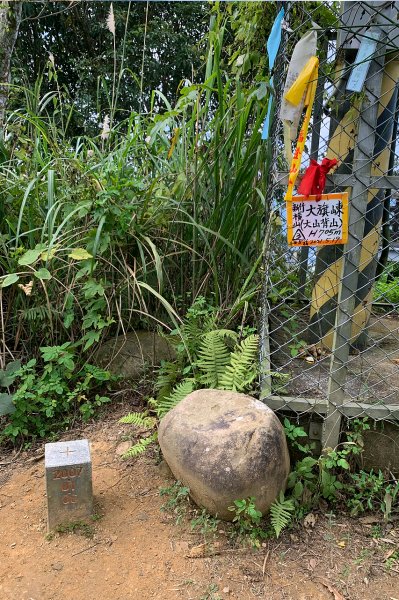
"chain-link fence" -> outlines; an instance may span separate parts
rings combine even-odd
[[[293,412],[299,416],[309,413],[321,417],[314,419],[314,438],[322,434],[323,446],[334,446],[338,441],[342,418],[369,417],[377,421],[399,419],[399,197],[399,147],[397,143],[399,56],[399,2],[367,2],[317,3],[283,2],[285,12],[281,44],[274,74],[275,108],[269,139],[272,155],[267,198],[265,281],[261,342],[262,394],[265,402],[275,410]],[[288,64],[296,42],[312,27],[317,28],[318,50],[320,61],[316,95],[301,167],[302,174],[311,159],[320,161],[325,157],[338,159],[338,168],[327,178],[326,193],[349,192],[349,232],[347,244],[289,247],[287,243],[287,226],[284,196],[287,188],[289,165],[285,157],[282,125],[279,116]],[[350,91],[349,80],[355,67],[367,76],[357,91]],[[309,214],[309,218],[317,220],[317,215]]]

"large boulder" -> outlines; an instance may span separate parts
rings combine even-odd
[[[289,456],[284,431],[274,412],[261,402],[246,395],[230,391],[214,390],[199,390],[190,394],[164,417],[159,426],[159,442],[165,459],[175,477],[190,488],[190,495],[196,504],[222,519],[231,520],[235,515],[227,508],[233,505],[234,500],[255,497],[257,509],[263,513],[267,512],[281,490],[285,489],[290,467]]]
[[[169,360],[173,359],[175,354],[173,349],[167,340],[155,332],[145,331],[140,331],[128,332],[125,336],[119,336],[109,340],[102,345],[97,352],[95,358],[96,363],[104,368],[108,369],[115,375],[121,376],[125,379],[137,379],[143,372],[146,365],[153,366],[160,364],[161,360]]]

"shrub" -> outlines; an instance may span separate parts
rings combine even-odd
[[[96,389],[104,387],[111,378],[110,373],[90,364],[86,364],[81,368],[77,368],[75,362],[75,355],[70,343],[66,343],[61,346],[45,347],[40,348],[43,364],[39,365],[37,359],[32,359],[15,373],[15,383],[16,389],[12,397],[12,412],[7,418],[8,422],[1,433],[2,439],[31,438],[44,437],[73,422],[77,415],[86,420],[93,416],[96,408],[110,401],[108,397],[96,393]]]

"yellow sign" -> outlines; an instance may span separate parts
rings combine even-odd
[[[346,244],[348,237],[348,193],[323,194],[318,201],[317,196],[294,196],[286,201],[287,215],[287,227],[288,245],[293,246],[314,246],[338,244]]]

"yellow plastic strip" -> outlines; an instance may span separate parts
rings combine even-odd
[[[301,102],[302,98],[310,83],[313,79],[314,73],[315,68],[318,67],[319,60],[316,56],[312,56],[308,61],[305,66],[299,74],[297,78],[289,89],[284,96],[287,101],[296,106]],[[307,104],[305,100],[305,105]]]
[[[283,120],[283,131],[284,143],[286,159],[288,164],[291,165],[293,158],[291,143],[290,130],[290,122]]]
[[[291,164],[289,175],[288,187],[285,200],[291,200],[295,184],[299,171],[303,152],[307,137],[308,129],[312,111],[317,86],[318,68],[319,61],[317,57],[312,57],[315,58],[313,71],[312,71],[309,83],[309,88],[306,92],[306,98],[308,101],[305,117],[299,134],[296,149]],[[298,79],[302,76],[303,70],[298,78]],[[295,84],[295,82],[289,91],[290,92]]]

